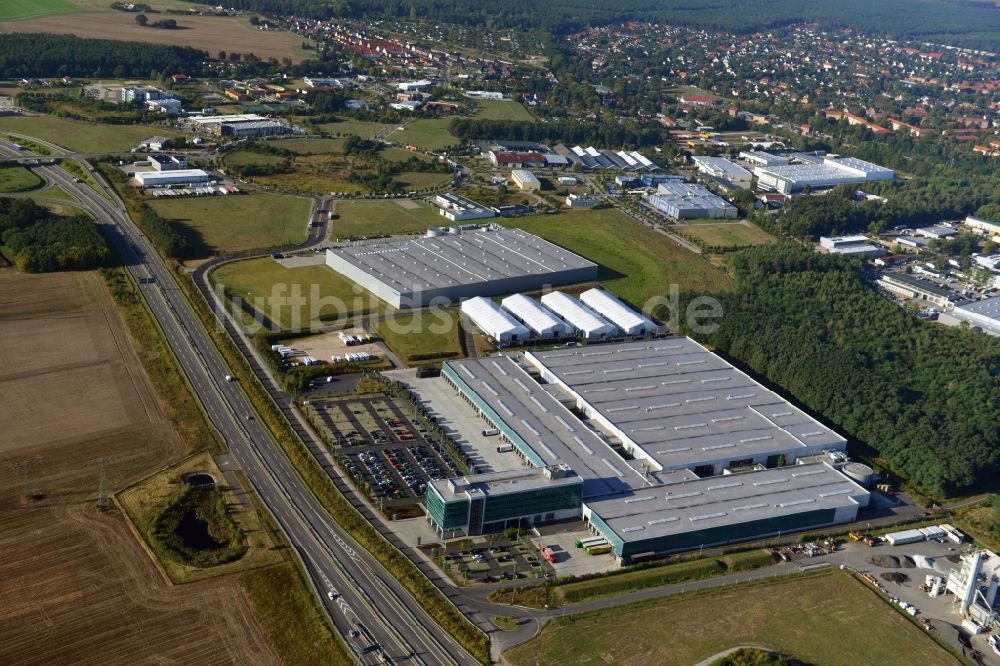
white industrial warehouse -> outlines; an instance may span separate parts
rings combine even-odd
[[[137,172],[132,176],[141,187],[158,187],[170,185],[183,185],[205,183],[218,179],[202,169],[174,169],[176,170]]]
[[[859,159],[847,157],[820,157],[796,153],[795,158],[801,163],[769,166],[755,168],[754,173],[758,178],[758,186],[784,194],[788,194],[809,187],[816,189],[827,188],[843,184],[860,184],[873,181],[890,180],[894,178],[893,170]]]
[[[713,219],[737,217],[737,208],[701,185],[675,181],[659,183],[656,193],[649,195],[648,200],[651,205],[673,218],[678,219],[707,218]]]
[[[462,313],[469,317],[471,321],[489,337],[497,342],[504,343],[526,339],[530,337],[530,331],[506,311],[490,299],[482,297],[474,297],[463,302],[460,309]]]
[[[727,181],[741,187],[749,188],[754,174],[724,157],[704,156],[693,156],[692,160],[700,172],[715,178]]]
[[[515,294],[504,298],[501,302],[502,307],[514,315],[538,336],[542,338],[563,337],[574,334],[574,329],[532,298],[523,294]]]
[[[541,304],[559,316],[575,329],[580,336],[585,339],[599,339],[616,336],[619,329],[577,299],[563,292],[555,291],[542,295]]]
[[[607,540],[618,562],[625,564],[666,553],[718,545],[856,520],[860,509],[868,505],[869,492],[833,467],[834,453],[844,451],[846,440],[686,337],[645,342],[594,346],[445,362],[442,375],[489,425],[532,467],[563,470],[559,476],[538,475],[522,488],[509,488],[503,499],[475,498],[444,492],[428,493],[427,516],[440,531],[482,533],[481,513],[496,515],[509,505],[532,507],[533,520],[571,514],[573,501],[593,532]],[[576,475],[583,484],[577,497],[559,491]],[[608,443],[619,440],[633,459],[624,459]],[[477,476],[467,476],[462,483],[474,486]]]
[[[599,270],[596,264],[536,236],[520,230],[490,225],[470,230],[452,226],[447,233],[433,228],[423,237],[353,244],[327,249],[326,262],[329,267],[357,283],[396,308],[424,307],[434,301],[441,304],[475,296],[488,296],[538,290],[544,287],[594,281]]]
[[[580,300],[593,310],[607,319],[629,336],[652,334],[659,332],[659,327],[647,317],[626,306],[615,296],[604,290],[593,288],[580,294]]]

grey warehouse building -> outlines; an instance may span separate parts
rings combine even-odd
[[[585,503],[584,516],[609,543],[624,562],[645,556],[720,545],[795,531],[854,521],[860,508],[868,505],[870,493],[824,462],[722,477],[682,481],[651,490],[593,499]]]
[[[676,219],[708,218],[712,219],[737,217],[738,212],[737,208],[701,185],[681,182],[666,182],[658,185],[657,193],[648,196],[649,203],[667,215]]]
[[[826,463],[810,457],[824,451],[843,451],[845,440],[687,337],[445,362],[442,376],[534,471],[531,475],[513,472],[464,477],[455,486],[439,480],[430,486],[425,511],[440,533],[477,533],[491,522],[502,526],[516,514],[533,522],[579,516],[610,543],[615,557],[623,564],[662,554],[853,521],[870,500],[868,491]],[[465,488],[475,488],[480,477],[490,493],[501,494],[487,521],[474,512]],[[568,505],[570,478],[580,478],[578,512]],[[610,443],[617,439],[634,458],[626,461]],[[568,470],[557,478],[549,478],[542,469]],[[506,473],[512,483],[497,484]]]
[[[520,230],[491,225],[470,231],[453,228],[452,233],[428,232],[428,236],[330,248],[326,255],[326,264],[335,271],[356,282],[396,308],[424,307],[432,302],[453,302],[467,297],[496,295],[537,290],[547,287],[591,281],[597,279],[598,265],[538,237]]]

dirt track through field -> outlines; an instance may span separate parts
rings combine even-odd
[[[280,59],[287,57],[296,63],[302,59],[291,50],[302,43],[302,39],[292,33],[281,31],[261,31],[249,26],[245,19],[224,17],[195,17],[169,15],[168,18],[175,18],[184,29],[166,30],[140,26],[135,23],[135,15],[127,12],[108,11],[54,16],[26,20],[0,23],[0,28],[5,32],[38,32],[60,34],[71,34],[81,37],[147,42],[172,45],[189,46],[207,51],[213,58],[221,51],[245,54],[251,52],[265,60],[271,57]]]

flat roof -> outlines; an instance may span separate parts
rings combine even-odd
[[[953,292],[948,290],[929,280],[923,279],[901,272],[894,271],[882,274],[882,279],[891,282],[895,282],[913,289],[919,291],[950,299],[957,295]]]
[[[690,338],[676,337],[649,341],[525,353],[527,359],[556,378],[664,468],[690,467],[723,458],[732,460],[801,449],[804,455],[826,447],[843,447],[847,440]]]
[[[967,313],[973,314],[985,319],[990,319],[996,321],[1000,321],[1000,295],[956,306],[954,310],[960,310]]]
[[[700,209],[734,208],[734,206],[722,198],[714,194],[706,188],[700,185],[676,181],[666,181],[658,184],[657,193],[650,197],[656,197],[661,201],[674,205],[683,210],[695,208]]]
[[[583,498],[647,487],[651,485],[640,471],[630,466],[600,437],[583,423],[566,407],[508,356],[496,356],[487,358],[447,361],[444,365],[486,405],[490,407],[509,429],[519,436],[545,465],[566,464],[584,480]]]
[[[719,170],[727,177],[733,179],[748,179],[752,176],[751,172],[746,169],[723,157],[703,156],[693,156],[692,159],[697,165],[704,165]]]
[[[563,475],[546,476],[546,467],[536,467],[516,470],[484,473],[429,481],[445,501],[455,501],[477,495],[488,496],[498,496],[563,485],[574,485],[583,483],[581,477],[570,469],[565,470]]]
[[[587,507],[600,517],[623,541],[645,540],[733,524],[791,515],[802,512],[836,508],[858,503],[851,498],[868,495],[867,491],[824,462],[807,464],[686,481],[588,500]]]
[[[401,240],[336,247],[328,251],[402,293],[487,282],[520,276],[554,274],[564,271],[589,268],[596,270],[596,264],[534,235],[520,230],[493,226],[455,234],[448,233],[432,237],[417,237]]]

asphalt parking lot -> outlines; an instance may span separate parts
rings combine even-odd
[[[310,408],[315,418],[330,435],[334,451],[360,488],[369,488],[372,499],[385,506],[417,503],[425,493],[427,481],[460,475],[462,471],[445,448],[430,437],[428,432],[408,414],[402,402],[389,396],[369,396],[325,401],[311,401]]]
[[[455,580],[468,584],[489,584],[532,577],[541,577],[553,571],[530,542],[525,540],[513,541],[504,537],[494,536],[479,540],[465,539],[450,543],[438,552],[435,558],[440,566]]]

